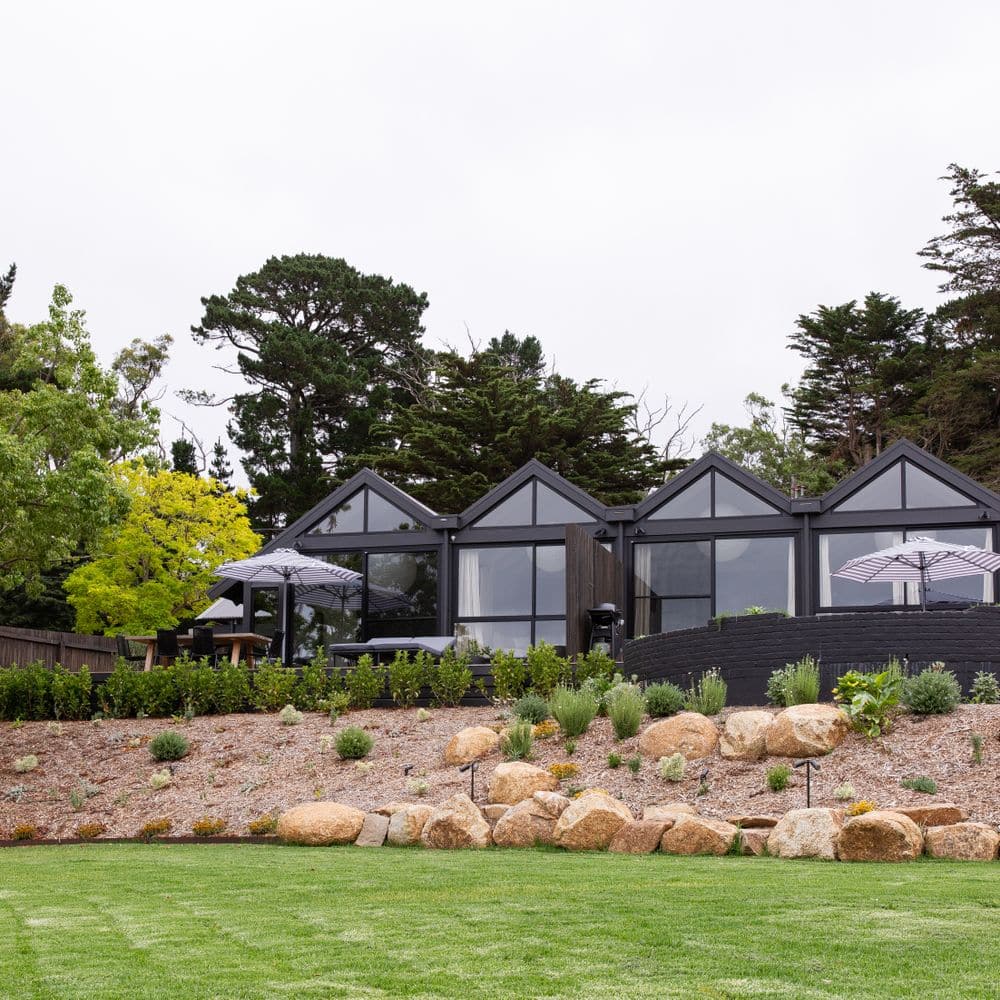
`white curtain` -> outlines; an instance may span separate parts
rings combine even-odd
[[[791,616],[796,615],[796,586],[795,563],[795,542],[793,538],[787,538],[788,551],[787,564],[787,605],[786,609]]]
[[[479,550],[474,548],[460,548],[459,553],[458,576],[458,617],[482,617],[482,603]]]
[[[633,634],[637,636],[649,634],[651,626],[651,600],[649,600],[651,593],[650,583],[652,570],[652,546],[645,544],[635,544],[633,548],[634,602],[634,629]]]

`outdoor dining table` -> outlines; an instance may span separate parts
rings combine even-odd
[[[231,662],[235,665],[242,659],[246,660],[249,667],[253,668],[254,646],[266,646],[271,642],[271,637],[255,633],[241,632],[239,633],[218,633],[213,636],[214,643],[219,646],[228,645],[231,649]],[[125,636],[127,641],[145,644],[146,648],[144,671],[149,671],[152,667],[155,657],[157,636]],[[178,633],[177,640],[179,646],[190,646],[193,640],[191,633]]]

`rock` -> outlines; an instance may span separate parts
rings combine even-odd
[[[845,823],[837,840],[837,852],[841,861],[867,861],[898,862],[914,860],[923,853],[923,837],[918,826],[912,819],[899,813],[885,810],[876,810],[849,818]]]
[[[494,827],[504,813],[512,807],[505,803],[498,803],[496,804],[488,804],[482,807],[481,811],[489,824]]]
[[[551,845],[554,841],[554,831],[559,814],[552,811],[544,802],[532,797],[508,808],[496,825],[493,832],[494,843],[503,847],[530,847],[540,844]]]
[[[954,824],[929,827],[925,833],[925,849],[927,854],[939,858],[964,861],[990,861],[996,858],[1000,849],[1000,834],[987,824],[979,823],[960,822]]]
[[[311,802],[292,807],[278,818],[277,835],[287,843],[315,846],[353,843],[361,831],[366,813],[353,807],[334,802]]]
[[[409,846],[419,843],[422,831],[428,818],[434,810],[432,806],[424,804],[405,804],[403,808],[396,811],[391,815],[387,835],[388,843],[395,846]]]
[[[500,803],[515,804],[531,797],[537,791],[553,791],[559,787],[559,780],[546,770],[524,762],[499,763],[489,777],[488,792],[488,801],[493,804]]]
[[[773,723],[766,731],[766,753],[773,756],[809,757],[827,754],[841,743],[849,731],[849,722],[845,713],[835,706],[816,704],[803,704],[786,708],[774,718]]]
[[[760,710],[734,712],[727,717],[720,739],[719,747],[722,758],[730,759],[755,760],[766,756],[766,734],[774,722],[774,717],[770,712]]]
[[[951,803],[931,803],[926,805],[909,807],[892,807],[891,811],[907,816],[919,826],[927,827],[957,824],[968,819],[968,812],[963,808]]]
[[[723,855],[729,852],[739,831],[735,826],[726,822],[701,816],[686,814],[680,814],[672,826],[663,833],[660,844],[661,851],[672,854],[685,855],[698,855],[702,854]]]
[[[421,841],[425,846],[436,849],[479,848],[489,846],[492,839],[490,827],[478,808],[466,794],[459,793],[439,804],[429,816],[421,834]]]
[[[533,794],[532,798],[546,809],[554,818],[558,818],[566,808],[570,805],[572,800],[560,793],[548,791],[537,791]]]
[[[372,810],[375,813],[390,817],[396,812],[406,808],[411,804],[393,800]]]
[[[754,828],[740,829],[740,846],[741,854],[749,856],[760,856],[767,853],[767,846],[770,828]]]
[[[713,752],[719,741],[719,731],[707,716],[691,712],[681,712],[676,715],[653,723],[640,734],[638,748],[641,755],[656,759],[679,752],[688,760],[706,757]]]
[[[748,814],[740,814],[726,817],[727,822],[745,829],[773,828],[778,823],[778,817],[764,815]]]
[[[768,835],[767,848],[769,855],[785,858],[819,858],[831,860],[836,859],[836,844],[843,822],[842,813],[838,810],[823,808],[794,809],[784,814]]]
[[[558,818],[554,832],[554,843],[570,850],[605,850],[623,825],[635,820],[629,808],[605,792],[590,792],[571,802]]]
[[[681,802],[672,802],[674,803],[655,804],[644,807],[643,812],[643,819],[669,822],[672,826],[681,814],[697,815],[698,811],[695,806]]]
[[[390,817],[376,813],[370,813],[365,816],[361,830],[355,842],[358,847],[380,847],[384,844],[387,834],[390,821]]]
[[[612,852],[634,854],[651,853],[659,847],[660,841],[666,829],[673,824],[668,821],[645,819],[627,823],[620,828],[610,843],[608,849]]]
[[[499,747],[500,737],[494,730],[484,726],[477,726],[462,729],[451,738],[444,751],[444,763],[448,766],[460,766],[475,760],[479,760],[493,752]]]

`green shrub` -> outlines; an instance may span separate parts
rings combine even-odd
[[[294,668],[287,668],[277,661],[267,659],[260,662],[253,672],[251,702],[258,711],[269,712],[276,712],[292,700],[297,680]]]
[[[645,701],[638,688],[629,684],[619,684],[606,695],[607,710],[615,736],[620,740],[630,738],[636,734],[641,724],[645,709]]]
[[[469,666],[470,656],[468,652],[457,654],[454,648],[447,648],[432,673],[430,680],[430,687],[437,705],[458,706],[472,684],[472,672]]]
[[[849,801],[855,799],[857,794],[852,784],[848,783],[843,783],[835,789],[834,796],[839,801]]]
[[[972,755],[972,760],[974,764],[982,764],[983,760],[984,737],[979,732],[973,731],[969,736]]]
[[[519,699],[513,707],[513,714],[518,718],[537,724],[549,717],[549,706],[546,700],[533,692],[528,692]]]
[[[335,744],[336,753],[343,760],[358,760],[367,756],[373,748],[374,741],[370,734],[357,726],[349,726],[337,734]]]
[[[727,691],[727,684],[721,677],[718,670],[713,669],[703,672],[697,683],[693,681],[686,698],[685,705],[688,710],[710,716],[718,714],[725,706]]]
[[[409,654],[406,650],[398,650],[389,669],[389,683],[390,693],[395,704],[400,707],[412,707],[419,695],[425,683],[424,668],[424,662],[422,658],[411,660]]]
[[[216,695],[217,682],[216,673],[206,658],[196,661],[191,660],[186,654],[176,659],[172,667],[166,670],[173,675],[176,697],[181,707],[192,715],[203,715],[211,711]]]
[[[977,704],[995,704],[1000,703],[1000,682],[994,673],[986,671],[978,671],[970,688],[970,702]]]
[[[40,660],[22,667],[16,665],[0,670],[0,717],[8,721],[21,720],[40,720],[52,717],[51,683],[53,674]]]
[[[644,693],[647,713],[654,718],[666,717],[677,713],[685,704],[685,693],[675,684],[668,682],[662,682],[646,686]]]
[[[820,671],[819,664],[812,657],[807,655],[795,663],[786,665],[788,673],[785,688],[785,707],[802,704],[812,704],[818,702],[820,687]]]
[[[134,717],[139,707],[138,674],[124,659],[119,658],[113,671],[98,691],[98,699],[105,714],[115,718],[123,718]]]
[[[683,781],[686,761],[683,755],[679,753],[675,753],[671,755],[659,758],[659,770],[661,778],[673,782],[678,782]]]
[[[16,773],[25,773],[33,770],[39,765],[39,759],[35,754],[30,754],[23,757],[15,759],[13,767]]]
[[[575,678],[577,685],[582,685],[591,680],[606,682],[610,687],[615,667],[615,662],[609,654],[600,649],[591,649],[585,654],[577,658],[575,669]]]
[[[141,711],[144,715],[152,717],[166,717],[177,713],[183,708],[178,697],[175,674],[172,669],[159,665],[155,665],[148,671],[139,672],[135,674],[137,708],[136,714]]]
[[[491,668],[494,684],[494,698],[502,701],[519,698],[523,692],[527,677],[527,663],[512,651],[495,650],[491,657]]]
[[[92,682],[89,669],[83,665],[78,672],[72,673],[57,664],[52,672],[51,683],[51,691],[53,714],[57,719],[82,720],[90,718],[92,714],[91,696],[92,692]]]
[[[149,749],[153,758],[160,762],[181,760],[189,751],[189,742],[182,734],[172,730],[164,730],[157,734],[150,742]]]
[[[937,793],[937,785],[934,780],[926,776],[919,776],[915,778],[902,779],[900,783],[901,787],[911,790],[933,795]]]
[[[506,760],[527,760],[531,758],[533,742],[532,723],[526,719],[522,719],[508,728],[501,737],[500,750]]]
[[[607,760],[607,764],[610,769],[617,769],[622,763],[622,757],[616,752],[608,753]]]
[[[628,759],[627,766],[632,775],[637,775],[641,768],[642,764],[642,758],[636,755]]]
[[[282,725],[289,726],[299,725],[303,720],[303,713],[297,709],[291,704],[286,704],[279,713],[279,720]]]
[[[541,640],[537,645],[528,647],[526,658],[532,688],[543,697],[548,697],[558,684],[569,679],[570,667],[567,659],[558,655],[554,646]]]
[[[317,711],[326,703],[329,685],[327,673],[327,659],[324,649],[319,649],[310,661],[302,666],[299,677],[294,686],[291,702],[296,708],[305,711]]]
[[[766,778],[769,789],[773,792],[779,792],[787,789],[791,773],[791,768],[785,764],[779,764],[768,769]]]
[[[212,710],[220,714],[238,713],[245,710],[250,700],[250,679],[246,662],[241,660],[237,665],[227,659],[221,662],[215,673],[215,686],[212,702]]]
[[[784,667],[775,669],[770,675],[767,682],[766,695],[768,702],[773,705],[781,708],[788,707],[787,696],[787,690],[790,669],[788,665]]]
[[[344,679],[345,687],[352,708],[370,709],[374,703],[384,692],[384,668],[375,664],[371,654],[364,654],[346,674]]]
[[[917,675],[907,678],[903,684],[903,701],[911,711],[920,714],[944,714],[952,712],[961,701],[961,689],[958,681],[953,672],[928,667]]]
[[[891,725],[892,713],[899,701],[903,683],[902,673],[897,661],[890,661],[885,670],[875,674],[856,671],[850,671],[838,678],[837,684],[833,690],[835,700],[840,703],[856,729],[873,739],[888,731]]]
[[[339,716],[347,712],[350,707],[350,698],[346,691],[335,690],[330,693],[328,700],[329,710],[329,718],[332,725]]]
[[[569,738],[575,738],[586,732],[597,711],[597,702],[590,693],[584,690],[575,690],[571,688],[559,686],[553,692],[549,702],[549,711],[559,724],[564,735]]]

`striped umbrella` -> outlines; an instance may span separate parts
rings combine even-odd
[[[976,547],[943,542],[923,537],[916,537],[908,541],[870,554],[851,559],[832,575],[860,582],[916,582],[920,584],[921,608],[926,610],[926,593],[928,582],[995,572],[1000,569],[1000,554]]]
[[[215,575],[229,579],[240,580],[272,585],[291,584],[299,586],[337,586],[360,589],[363,577],[359,573],[303,554],[293,549],[275,549],[275,550],[245,559],[222,564],[214,571]]]

